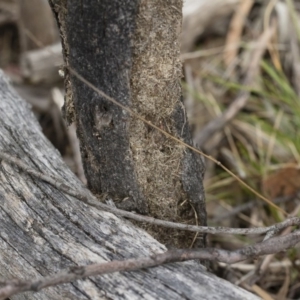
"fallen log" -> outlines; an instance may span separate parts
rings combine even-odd
[[[110,213],[98,210],[58,190],[53,186],[27,174],[11,164],[1,161],[0,169],[0,282],[13,278],[31,279],[51,275],[69,267],[101,262],[148,256],[165,251],[166,248],[141,229],[137,228],[128,221],[117,217]],[[41,290],[37,293],[28,292],[11,297],[11,299],[167,299],[258,299],[254,295],[210,273],[196,261],[180,262],[149,269],[98,276]],[[10,154],[38,171],[60,178],[83,193],[86,189],[65,164],[58,152],[44,136],[28,104],[20,98],[12,88],[2,72],[0,72],[0,152]]]

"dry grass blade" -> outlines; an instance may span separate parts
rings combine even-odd
[[[257,285],[253,285],[251,288],[252,290],[264,300],[274,300],[274,298],[273,298],[265,291]]]
[[[237,44],[240,42],[241,36],[243,29],[244,24],[247,16],[250,11],[252,6],[254,2],[253,0],[243,0],[245,1],[241,1],[239,6],[236,11],[231,21],[230,27],[229,31],[227,35],[226,42],[224,57],[224,61],[227,66],[229,66],[234,60],[237,54],[237,52],[238,48],[230,48],[232,44]]]
[[[250,93],[249,91],[241,91],[237,97],[222,115],[208,123],[196,137],[195,139],[196,143],[200,145],[204,145],[211,137],[214,134],[220,130],[237,115],[237,114],[246,104],[248,100]],[[256,74],[259,67],[260,61],[267,47],[268,43],[275,31],[275,27],[273,26],[266,29],[261,36],[259,40],[260,47],[256,48],[253,52],[248,71],[244,80],[243,85],[251,85],[254,79]]]

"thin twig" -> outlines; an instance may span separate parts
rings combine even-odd
[[[164,253],[142,258],[96,264],[85,266],[75,266],[52,276],[41,278],[31,281],[26,281],[19,279],[0,282],[0,300],[3,300],[16,294],[27,291],[32,291],[36,292],[44,288],[70,282],[92,276],[107,274],[117,272],[131,271],[158,266],[168,263],[185,261],[194,259],[215,261],[230,264],[258,256],[283,251],[296,245],[300,240],[300,231],[299,230],[290,234],[280,237],[270,239],[264,242],[259,243],[236,250],[232,251],[210,248],[193,250],[191,249],[181,249],[168,251]]]
[[[214,223],[218,223],[222,221],[222,220],[229,219],[240,213],[244,211],[249,210],[258,204],[257,200],[253,200],[235,207],[231,210],[222,214],[219,215],[213,218],[212,222]],[[276,204],[280,204],[285,203],[289,201],[294,200],[296,196],[283,196],[281,197],[276,198],[272,201]],[[262,203],[262,205],[266,205],[266,203]]]
[[[246,23],[246,19],[253,5],[254,1],[252,0],[245,0],[241,2],[240,2],[232,18],[229,26],[229,30],[226,37],[226,43],[225,47],[224,56],[223,56],[225,64],[228,66],[233,63],[233,62],[237,55],[238,49],[239,48],[234,48],[230,51],[230,45],[235,44],[239,44],[241,40],[241,37],[245,23]]]
[[[275,254],[273,253],[269,255],[268,255],[265,257],[260,257],[257,263],[256,262],[256,267],[254,272],[252,275],[252,276],[249,281],[250,281],[251,285],[259,281],[259,280],[265,273],[270,263],[274,257]],[[280,234],[280,236],[284,236],[291,233],[290,232],[293,230],[290,228],[285,228]],[[294,210],[291,215],[294,216],[298,215],[300,209],[300,205],[298,205]],[[265,239],[268,237],[266,236],[264,239]]]
[[[230,51],[233,49],[244,48],[250,49],[254,49],[261,48],[261,47],[258,42],[251,42],[247,43],[242,42],[238,43],[234,43],[225,48],[225,45],[217,47],[205,49],[203,49],[191,52],[184,53],[180,55],[181,60],[184,60],[182,61],[198,58],[222,54],[223,52]],[[288,49],[287,48],[285,44],[277,44],[273,46],[278,50],[281,51],[285,51]]]
[[[289,226],[295,226],[300,224],[300,218],[295,217],[293,218],[289,218],[282,222],[268,227],[256,228],[238,228],[216,227],[198,226],[179,223],[171,222],[137,214],[119,209],[102,203],[87,189],[83,192],[75,189],[59,178],[53,176],[49,176],[35,170],[27,166],[24,162],[5,153],[0,152],[0,159],[4,160],[19,167],[27,173],[52,185],[59,190],[88,204],[98,209],[107,211],[119,216],[131,219],[136,221],[149,223],[155,225],[181,230],[211,234],[226,234],[249,235],[258,235],[270,232],[277,232]]]

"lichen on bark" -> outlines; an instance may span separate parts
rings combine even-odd
[[[133,40],[133,64],[131,72],[131,97],[132,109],[148,120],[162,129],[186,142],[191,143],[185,111],[182,101],[181,80],[182,76],[178,36],[180,32],[182,16],[181,10],[182,6],[182,0],[165,1],[155,0],[150,1],[140,0],[136,23],[136,28]],[[204,225],[206,221],[204,193],[202,186],[203,165],[199,159],[182,145],[168,138],[163,134],[145,124],[140,120],[132,118],[130,124],[130,145],[138,181],[147,201],[150,215],[158,218],[180,222],[195,223],[195,210],[198,219],[198,223]],[[192,241],[192,235],[147,225],[143,225],[149,232],[164,243],[180,246],[186,246]],[[198,245],[203,245],[205,241],[201,240]],[[195,172],[193,175],[191,169]],[[192,177],[188,178],[187,174]]]

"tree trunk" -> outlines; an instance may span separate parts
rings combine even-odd
[[[182,0],[148,0],[58,1],[50,0],[57,19],[62,37],[65,63],[98,88],[152,123],[188,144],[192,144],[189,128],[182,100],[181,84],[181,63],[179,59],[179,47],[178,36],[180,32],[182,15]],[[107,194],[116,201],[117,207],[134,211],[162,219],[201,225],[206,225],[205,197],[202,183],[204,170],[203,164],[199,156],[164,135],[101,96],[69,73],[67,67],[65,81],[67,92],[65,107],[66,117],[69,123],[76,121],[81,147],[82,157],[89,188],[96,194]],[[174,230],[145,225],[145,229],[161,242],[179,247],[188,247],[192,242],[194,234],[179,233]],[[195,245],[202,248],[205,244],[205,237],[199,235]]]
[[[120,219],[109,213],[95,209],[59,191],[54,187],[21,171],[13,165],[1,160],[0,172],[0,281],[17,277],[27,279],[53,274],[66,267],[136,257],[147,256],[164,251],[165,247],[156,241],[141,229],[134,227],[130,222]],[[198,299],[257,299],[255,296],[209,273],[197,263],[192,262],[176,263],[150,269],[99,276],[43,290],[38,293],[26,293],[12,297],[10,299],[36,299],[40,300],[61,299]],[[26,103],[16,95],[0,71],[0,150],[20,159],[30,167],[47,174],[57,176],[81,191],[85,189],[79,181],[63,162],[58,152],[42,134],[40,127]]]

